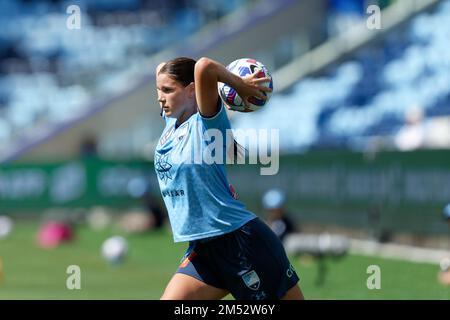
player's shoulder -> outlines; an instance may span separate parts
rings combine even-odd
[[[225,124],[228,124],[229,122],[228,116],[225,108],[221,100],[219,98],[217,111],[214,115],[210,116],[205,116],[198,112],[198,121],[202,122],[207,128],[220,127],[221,127]]]

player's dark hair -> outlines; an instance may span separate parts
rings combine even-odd
[[[186,57],[180,57],[170,60],[163,65],[157,74],[167,74],[175,80],[180,83],[185,87],[194,81],[194,72],[196,60]],[[234,139],[233,148],[233,153],[230,149],[228,152],[228,156],[230,156],[235,160],[244,156],[246,150]]]
[[[175,80],[182,84],[182,85],[186,87],[192,82],[194,82],[194,70],[196,62],[195,60],[187,57],[179,57],[166,62],[164,65],[159,71],[159,73],[166,74],[170,76]]]

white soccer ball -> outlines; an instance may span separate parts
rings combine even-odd
[[[442,272],[446,272],[450,270],[450,257],[447,257],[443,258],[440,262],[440,268]]]
[[[271,92],[261,92],[266,96],[266,100],[260,99],[256,97],[249,97],[249,105],[247,108],[238,94],[235,89],[226,84],[219,82],[218,87],[219,94],[224,104],[228,106],[231,110],[238,111],[244,111],[248,112],[257,110],[267,104],[271,96]],[[238,59],[230,63],[226,68],[233,73],[242,77],[254,73],[258,68],[259,72],[257,76],[259,78],[269,77],[270,81],[259,84],[273,89],[273,80],[269,71],[265,65],[258,61],[248,58],[241,58],[243,59]]]
[[[105,259],[110,263],[114,264],[119,263],[123,261],[128,251],[128,247],[126,239],[121,236],[113,236],[104,241],[103,245],[102,243],[101,253],[104,259]]]
[[[13,228],[14,224],[12,219],[6,216],[0,216],[0,239],[6,238],[11,232]]]

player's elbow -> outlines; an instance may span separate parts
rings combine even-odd
[[[197,77],[205,74],[209,74],[213,71],[215,66],[214,62],[210,59],[205,57],[202,57],[196,62],[194,72]]]

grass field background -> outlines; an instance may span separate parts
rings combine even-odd
[[[137,235],[122,234],[111,228],[103,231],[95,231],[85,227],[79,227],[76,231],[76,240],[52,250],[40,249],[35,242],[38,223],[18,223],[9,238],[0,240],[0,256],[3,262],[3,276],[0,282],[0,300],[5,299],[158,299],[176,268],[186,248],[186,244],[174,244],[169,229]],[[437,282],[438,266],[429,264],[418,264],[404,261],[352,255],[348,255],[338,260],[326,259],[327,272],[325,283],[321,286],[316,284],[318,269],[317,261],[307,257],[290,257],[292,263],[301,277],[301,287],[307,299],[450,299],[450,287],[444,287]],[[123,264],[116,266],[108,265],[100,255],[101,244],[108,236],[120,234],[127,238],[130,250],[127,259]],[[78,265],[81,270],[81,290],[70,290],[66,288],[66,281],[69,276],[66,272],[68,265]],[[368,265],[378,265],[381,270],[381,289],[369,290],[366,285],[369,276],[366,272]]]

